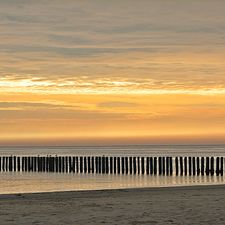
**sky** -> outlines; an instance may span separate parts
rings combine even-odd
[[[225,143],[225,1],[221,0],[170,0],[166,1],[162,0],[115,0],[111,1],[99,0],[38,0],[0,0],[0,145],[55,145],[94,144],[160,144],[177,143],[181,144],[198,143]]]

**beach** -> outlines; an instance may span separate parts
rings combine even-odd
[[[50,225],[61,224],[59,225],[68,224],[133,224],[217,224],[225,224],[225,206],[224,208],[225,197],[224,193],[225,189],[225,185],[209,186],[172,187],[137,189],[86,191],[40,193],[24,194],[0,195],[0,224],[8,225],[15,224],[23,225],[32,224],[46,224]]]

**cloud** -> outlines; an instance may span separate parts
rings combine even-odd
[[[3,110],[29,110],[44,109],[53,110],[51,109],[56,109],[71,108],[75,106],[73,106],[62,104],[49,103],[35,102],[20,102],[16,101],[18,102],[0,102],[0,111]]]
[[[122,102],[111,101],[107,102],[102,102],[97,104],[98,107],[109,108],[123,108],[136,107],[140,104],[129,102]]]

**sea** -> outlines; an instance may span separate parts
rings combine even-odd
[[[118,175],[110,174],[96,174],[52,173],[24,172],[0,172],[0,194],[11,194],[28,193],[47,192],[70,191],[102,190],[109,189],[147,188],[157,188],[179,186],[208,185],[216,185],[225,184],[225,176],[163,176],[141,175],[130,175],[122,174]],[[17,147],[0,147],[0,156],[15,155],[19,156],[40,155],[55,155],[92,156],[165,156],[190,156],[194,157],[201,156],[208,157],[215,156],[221,156],[225,157],[225,145],[115,145],[113,146],[57,146],[39,147],[35,146]]]

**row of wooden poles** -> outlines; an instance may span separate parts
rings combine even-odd
[[[147,157],[132,157],[92,156],[0,156],[0,171],[19,172],[45,172],[68,173],[76,173],[115,174],[140,174],[161,175],[165,175],[169,176],[174,175],[194,175],[223,175],[224,171],[224,157]]]

